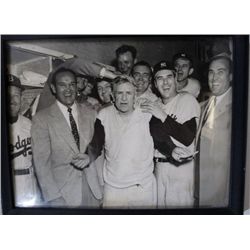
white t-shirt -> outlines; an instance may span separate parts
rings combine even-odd
[[[113,105],[100,111],[98,118],[101,122],[104,128],[105,134],[105,141],[104,150],[106,159],[104,169],[104,181],[115,187],[128,187],[137,184],[141,184],[149,178],[152,178],[153,168],[153,157],[154,149],[153,140],[150,134],[149,126],[149,122],[151,118],[151,114],[142,113],[140,109],[135,109],[131,114],[129,121],[125,122],[115,107]]]

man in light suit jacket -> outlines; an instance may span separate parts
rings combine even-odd
[[[230,166],[231,148],[232,96],[232,89],[231,85],[232,77],[232,63],[230,58],[225,56],[217,56],[212,59],[209,65],[208,78],[209,87],[212,94],[211,98],[202,105],[202,113],[197,134],[197,149],[201,153],[198,155],[199,171],[199,205],[202,207],[224,207],[228,205],[229,199]]]
[[[51,89],[57,100],[51,106],[38,112],[34,117],[31,131],[33,152],[35,169],[45,202],[51,206],[90,207],[98,207],[100,202],[97,200],[102,198],[102,193],[98,181],[96,169],[88,166],[89,158],[85,152],[94,132],[95,112],[84,105],[75,103],[76,95],[76,77],[74,72],[66,68],[60,68],[52,75],[51,85]]]

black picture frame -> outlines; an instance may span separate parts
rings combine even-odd
[[[244,188],[245,161],[246,155],[247,116],[248,92],[248,67],[249,35],[231,35],[233,42],[233,59],[234,57],[233,68],[234,71],[233,78],[234,85],[233,90],[232,125],[231,160],[230,200],[229,206],[225,208],[217,208],[207,209],[203,208],[193,209],[154,209],[146,210],[142,209],[130,210],[106,209],[86,209],[58,208],[19,208],[14,206],[13,188],[8,150],[8,134],[7,103],[6,74],[4,70],[7,58],[6,49],[6,42],[17,40],[43,39],[82,38],[100,38],[109,36],[79,36],[59,35],[55,36],[47,35],[2,35],[1,38],[1,101],[2,125],[1,136],[1,162],[1,174],[2,208],[3,214],[15,215],[22,214],[37,215],[44,214],[63,214],[67,215],[72,214],[79,215],[83,214],[90,215],[94,214],[103,215],[111,215],[125,214],[136,215],[155,214],[153,215],[176,214],[180,215],[189,214],[197,215],[206,214],[243,214]],[[198,36],[188,36],[193,39]],[[131,36],[135,38],[143,36]],[[176,37],[174,36],[164,36],[167,37]],[[152,37],[148,35],[144,37]],[[118,38],[123,36],[115,36]]]

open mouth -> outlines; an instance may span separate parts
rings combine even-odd
[[[163,88],[163,91],[169,91],[170,89],[170,87],[167,87]]]
[[[68,98],[66,97],[72,97],[72,94],[64,94],[64,97]]]
[[[212,83],[212,88],[217,88],[221,85],[219,83]]]

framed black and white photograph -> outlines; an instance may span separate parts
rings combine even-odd
[[[4,214],[243,214],[244,176],[246,150],[246,143],[249,37],[242,35],[96,35],[5,35],[1,37],[2,125],[2,208]]]

